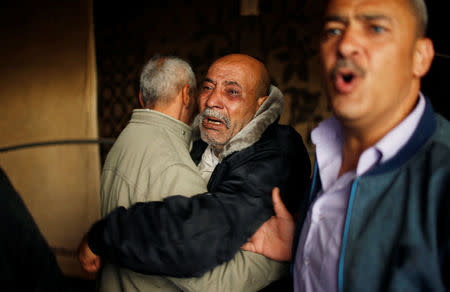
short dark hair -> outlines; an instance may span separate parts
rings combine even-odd
[[[428,22],[428,14],[426,4],[424,0],[407,0],[409,3],[412,9],[412,11],[416,19],[417,27],[417,32],[418,36],[425,36],[427,30]]]

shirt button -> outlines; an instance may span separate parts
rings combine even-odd
[[[185,135],[186,133],[183,129],[182,131],[182,135]]]
[[[322,215],[318,215],[318,219],[321,220],[325,219],[324,218],[324,216]]]
[[[310,259],[305,259],[304,264],[308,266],[310,263]]]

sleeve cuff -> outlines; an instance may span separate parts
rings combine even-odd
[[[87,235],[88,241],[88,245],[92,252],[96,254],[101,256],[105,254],[106,250],[106,245],[104,239],[104,233],[106,222],[105,220],[100,220],[93,225],[89,231]]]

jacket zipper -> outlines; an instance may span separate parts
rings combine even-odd
[[[310,193],[309,194],[309,198],[307,206],[308,206],[308,211],[313,199],[313,197],[314,191],[316,187],[316,183],[318,172],[318,166],[316,162],[314,165],[313,179],[311,185]]]
[[[344,265],[345,251],[348,237],[348,233],[351,215],[354,200],[356,191],[356,188],[359,180],[359,176],[353,182],[349,200],[346,217],[342,242],[340,257],[339,261],[338,280],[338,288],[339,292],[343,292],[343,283],[344,269]]]

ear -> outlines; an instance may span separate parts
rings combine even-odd
[[[194,97],[190,95],[190,87],[187,83],[182,89],[181,92],[183,104],[186,106],[189,106],[191,101],[191,97],[192,98]]]
[[[145,105],[142,99],[142,95],[141,91],[139,91],[138,98],[139,98],[139,102],[142,108],[145,108]]]
[[[258,97],[257,100],[257,109],[259,109],[259,108],[264,102],[268,97],[269,96],[261,96],[263,97]]]
[[[434,57],[434,48],[431,39],[427,38],[419,38],[416,42],[414,50],[413,69],[413,76],[419,78],[423,77],[428,71],[431,65],[432,61]]]

